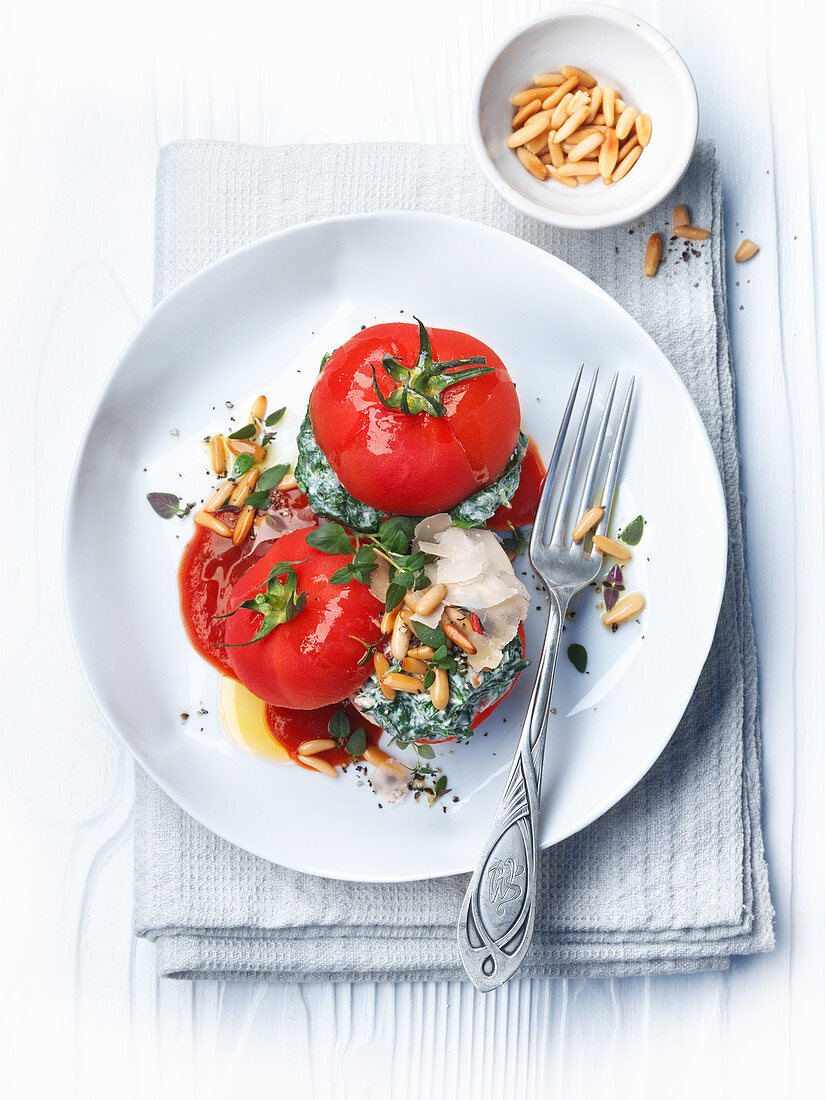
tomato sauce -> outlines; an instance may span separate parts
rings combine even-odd
[[[330,738],[329,725],[336,711],[343,708],[349,718],[351,731],[364,728],[368,745],[377,745],[383,731],[364,719],[349,701],[339,703],[312,710],[288,710],[268,703],[265,708],[266,724],[272,737],[284,748],[292,760],[301,764],[297,759],[299,745],[308,740]],[[335,748],[317,754],[319,759],[336,766],[351,763],[352,757],[342,748]]]
[[[223,674],[235,678],[223,646],[225,620],[216,617],[228,611],[228,601],[234,584],[271,548],[272,540],[287,531],[309,526],[317,521],[308,504],[307,498],[297,490],[289,490],[276,495],[277,512],[273,514],[273,524],[265,522],[239,546],[210,530],[196,525],[194,535],[184,550],[178,574],[182,616],[187,633],[195,649]],[[239,513],[225,508],[216,515],[232,528]]]
[[[530,437],[527,451],[521,465],[521,475],[519,485],[508,507],[502,505],[488,522],[487,526],[497,531],[507,531],[510,523],[516,527],[531,525],[535,516],[546,476],[546,469],[534,440]]]

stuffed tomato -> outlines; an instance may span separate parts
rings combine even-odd
[[[455,522],[468,527],[484,524],[516,491],[528,439],[520,430],[520,411],[515,387],[503,362],[491,348],[466,333],[445,329],[428,329],[421,322],[380,324],[363,330],[333,352],[323,365],[311,395],[308,412],[298,438],[299,456],[295,477],[317,513],[361,531],[375,531],[387,515],[425,516],[449,511]]]

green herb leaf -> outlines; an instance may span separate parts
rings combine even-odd
[[[331,737],[340,743],[349,737],[351,728],[349,719],[344,708],[340,708],[334,712],[330,721],[328,729]]]
[[[392,554],[405,554],[409,553],[415,526],[420,521],[413,517],[401,517],[388,518],[381,525],[377,538],[383,548]]]
[[[433,749],[429,744],[421,743],[416,743],[416,751],[419,756],[424,759],[432,759],[435,757],[435,753]]]
[[[426,673],[424,678],[423,685],[425,689],[429,689],[435,681],[435,671],[431,668],[429,668]]]
[[[243,503],[259,510],[267,510],[271,505],[271,499],[268,492],[257,491],[248,495]]]
[[[272,427],[280,421],[285,413],[287,407],[283,407],[268,415],[265,420],[264,423],[266,427]]]
[[[349,538],[344,528],[336,523],[326,523],[311,531],[306,537],[306,541],[309,545],[323,553],[329,554],[351,555],[353,549]]]
[[[584,674],[586,670],[588,658],[586,649],[578,643],[573,643],[567,647],[567,657],[579,673]]]
[[[275,627],[291,620],[304,610],[307,600],[307,593],[297,593],[297,575],[293,567],[297,562],[278,562],[271,570],[267,579],[265,590],[256,594],[253,598],[245,601],[232,611],[226,614],[213,616],[217,618],[229,618],[242,608],[262,615],[261,625],[254,637],[245,643],[218,643],[227,648],[241,648],[259,641],[268,635]],[[279,580],[284,575],[285,581]]]
[[[230,434],[227,438],[231,440],[248,440],[254,438],[257,433],[257,427],[253,424],[248,424]]]
[[[446,650],[447,642],[447,637],[442,627],[438,626],[433,628],[426,625],[413,618],[412,623],[414,629],[423,644],[429,646],[435,650],[439,650],[443,646]]]
[[[434,789],[434,793],[436,798],[444,792],[446,787],[447,779],[446,775],[442,775],[436,782]]]
[[[520,556],[527,552],[529,545],[529,541],[522,531],[509,521],[507,525],[512,534],[502,539],[502,544],[506,550],[510,551],[516,556]]]
[[[321,360],[319,368],[319,374],[323,369],[330,358],[332,353],[324,353]]]
[[[275,489],[282,479],[289,471],[289,464],[279,464],[268,468],[262,472],[257,485],[257,488],[262,491],[267,491]]]
[[[236,457],[231,474],[231,479],[237,479],[247,473],[253,467],[254,463],[251,453],[244,453]]]
[[[348,738],[346,744],[346,751],[355,759],[361,757],[364,753],[367,746],[367,742],[365,730],[359,727]]]
[[[643,516],[639,515],[624,528],[619,536],[623,542],[631,546],[636,546],[640,541],[644,531],[645,522]]]
[[[341,585],[348,584],[354,577],[354,571],[352,565],[347,565],[336,570],[330,578],[330,583],[337,585]]]
[[[169,493],[157,492],[147,493],[147,499],[154,511],[162,518],[169,519],[181,514],[180,503],[180,498],[176,495]]]
[[[406,588],[402,585],[393,582],[388,585],[385,600],[385,611],[391,611],[400,605],[406,593]]]

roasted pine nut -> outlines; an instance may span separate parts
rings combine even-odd
[[[616,134],[620,141],[623,141],[630,133],[634,126],[638,112],[636,108],[628,106],[624,108],[616,124]]]
[[[418,615],[426,615],[432,612],[445,597],[447,593],[447,587],[443,584],[439,583],[431,585],[428,589],[422,591],[417,594],[417,607],[414,609]]]
[[[219,510],[224,503],[228,500],[235,487],[232,481],[227,480],[220,485],[206,502],[203,507],[202,511],[210,513]]]
[[[537,138],[549,128],[549,120],[545,117],[533,117],[522,127],[508,137],[506,143],[509,148],[514,149],[520,146],[525,145]]]
[[[573,542],[578,542],[594,527],[599,523],[604,513],[604,509],[601,505],[589,509],[583,514],[573,529],[571,535]]]
[[[585,71],[575,67],[569,66],[561,66],[560,71],[563,76],[567,78],[575,77],[580,84],[585,88],[589,89],[595,87],[597,83],[596,79],[592,75]]]
[[[639,142],[642,147],[646,147],[651,139],[652,131],[652,123],[649,115],[645,114],[639,114],[635,120],[635,127]]]
[[[194,515],[194,522],[200,526],[207,528],[224,537],[231,538],[232,532],[228,525],[210,513],[201,511]]]
[[[639,145],[638,137],[635,133],[620,146],[618,158],[618,163],[621,163],[628,155],[631,151]]]
[[[396,692],[382,684],[381,678],[388,672],[390,666],[388,660],[384,654],[376,652],[373,657],[373,665],[378,681],[381,692],[388,701],[394,701]]]
[[[690,225],[684,225],[674,229],[674,235],[681,238],[691,240],[703,240],[709,238],[710,234],[708,230],[698,227]]]
[[[617,602],[611,611],[606,613],[602,617],[602,621],[605,626],[611,626],[616,625],[636,616],[644,609],[646,601],[640,593],[632,593],[625,596]]]
[[[434,655],[434,650],[431,646],[421,645],[419,646],[411,647],[408,651],[408,657],[416,658],[423,661],[431,659]]]
[[[599,162],[599,169],[601,174],[605,179],[610,177],[617,163],[619,148],[619,143],[614,129],[610,128],[606,131],[604,140],[600,149]]]
[[[296,754],[299,761],[306,766],[315,770],[331,778],[337,778],[338,773],[334,767],[326,761],[322,760],[315,756],[308,756]]]
[[[391,636],[390,647],[391,653],[394,659],[400,662],[406,656],[411,640],[411,632],[407,622],[402,614],[398,614],[393,625]]]
[[[673,208],[672,217],[672,227],[674,231],[678,228],[690,224],[690,217],[687,208],[683,205],[677,205]]]
[[[233,544],[237,546],[241,544],[247,537],[252,527],[255,517],[255,509],[247,504],[239,514],[233,530]]]
[[[585,159],[591,153],[595,153],[603,143],[605,137],[600,133],[595,133],[574,145],[568,155],[568,162],[576,162]]]
[[[514,116],[511,124],[513,129],[517,129],[532,116],[541,109],[541,100],[538,97],[523,106]]]
[[[250,454],[255,462],[261,462],[266,456],[265,450],[258,444],[249,440],[233,440],[229,439],[226,443],[227,448],[235,455]]]
[[[310,756],[336,748],[336,742],[328,738],[309,739],[299,745],[297,751],[297,755]]]
[[[642,153],[642,147],[637,145],[628,155],[623,158],[614,170],[612,174],[612,178],[613,182],[617,182],[626,176],[638,160]]]
[[[408,656],[401,662],[401,667],[403,671],[416,676],[425,676],[427,671],[427,666],[425,662],[419,659]]]
[[[297,488],[297,482],[294,473],[286,473],[276,487],[276,491],[285,491]]]
[[[556,107],[566,94],[574,91],[578,83],[578,78],[573,76],[557,87],[555,91],[543,101],[542,105],[544,110],[548,110]]]
[[[238,506],[242,505],[246,498],[255,486],[260,476],[260,470],[254,467],[239,479],[229,499],[229,503],[234,506]]]
[[[401,673],[394,673],[390,672],[381,677],[380,682],[383,685],[396,691],[401,691],[409,693],[419,693],[424,692],[423,681],[415,676]]]
[[[541,73],[534,76],[533,81],[536,86],[543,87],[556,87],[564,83],[565,78],[564,75],[558,72]]]
[[[522,164],[533,176],[543,182],[548,176],[547,168],[537,156],[525,147],[520,147],[516,151],[519,160]]]
[[[759,251],[759,246],[749,239],[744,239],[740,244],[734,256],[735,262],[745,262],[754,256]]]
[[[475,645],[465,636],[455,623],[447,622],[443,627],[445,633],[449,639],[465,652],[469,654],[473,654],[477,652]]]
[[[593,121],[601,108],[603,96],[603,90],[600,86],[596,86],[591,93],[591,109],[587,121],[589,124]]]
[[[399,610],[397,608],[390,611],[385,611],[381,619],[380,628],[383,634],[390,633],[392,629]]]
[[[220,434],[212,436],[210,443],[211,459],[212,469],[216,475],[220,476],[224,474],[226,469],[226,459],[224,445],[224,436]]]
[[[585,106],[580,108],[568,117],[566,121],[557,132],[553,140],[557,144],[564,140],[578,129],[585,121],[589,114],[589,108]]]
[[[256,398],[251,407],[249,415],[250,422],[263,421],[267,408],[267,399],[265,395],[261,395]]]
[[[647,243],[644,262],[644,270],[645,276],[650,277],[654,276],[659,265],[661,257],[662,247],[662,241],[661,236],[658,232],[654,232],[650,236]]]
[[[435,669],[435,678],[429,689],[431,700],[436,709],[441,710],[445,709],[449,701],[449,679],[446,671],[442,669]]]
[[[615,107],[616,91],[610,86],[604,87],[602,103],[606,126],[613,127],[615,123]]]
[[[612,557],[620,561],[627,561],[631,559],[632,553],[630,549],[625,545],[615,540],[605,536],[597,535],[593,537],[593,544],[603,555]]]

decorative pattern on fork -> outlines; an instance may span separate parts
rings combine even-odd
[[[592,536],[607,534],[636,378],[630,380],[607,465],[601,493],[594,493],[619,376],[612,380],[590,456],[577,510],[570,508],[598,377],[597,369],[591,381],[556,506],[549,539],[545,537],[558,468],[577,397],[584,366],[579,367],[556,440],[532,532],[529,551],[532,568],[545,585],[550,603],[550,614],[537,674],[513,763],[492,824],[463,901],[458,922],[458,948],[467,973],[478,989],[487,992],[503,984],[517,972],[531,944],[535,915],[541,778],[549,707],[563,624],[571,598],[599,576],[603,556],[593,545]],[[569,536],[582,513],[599,504],[605,509],[597,526],[584,538],[574,543]]]

